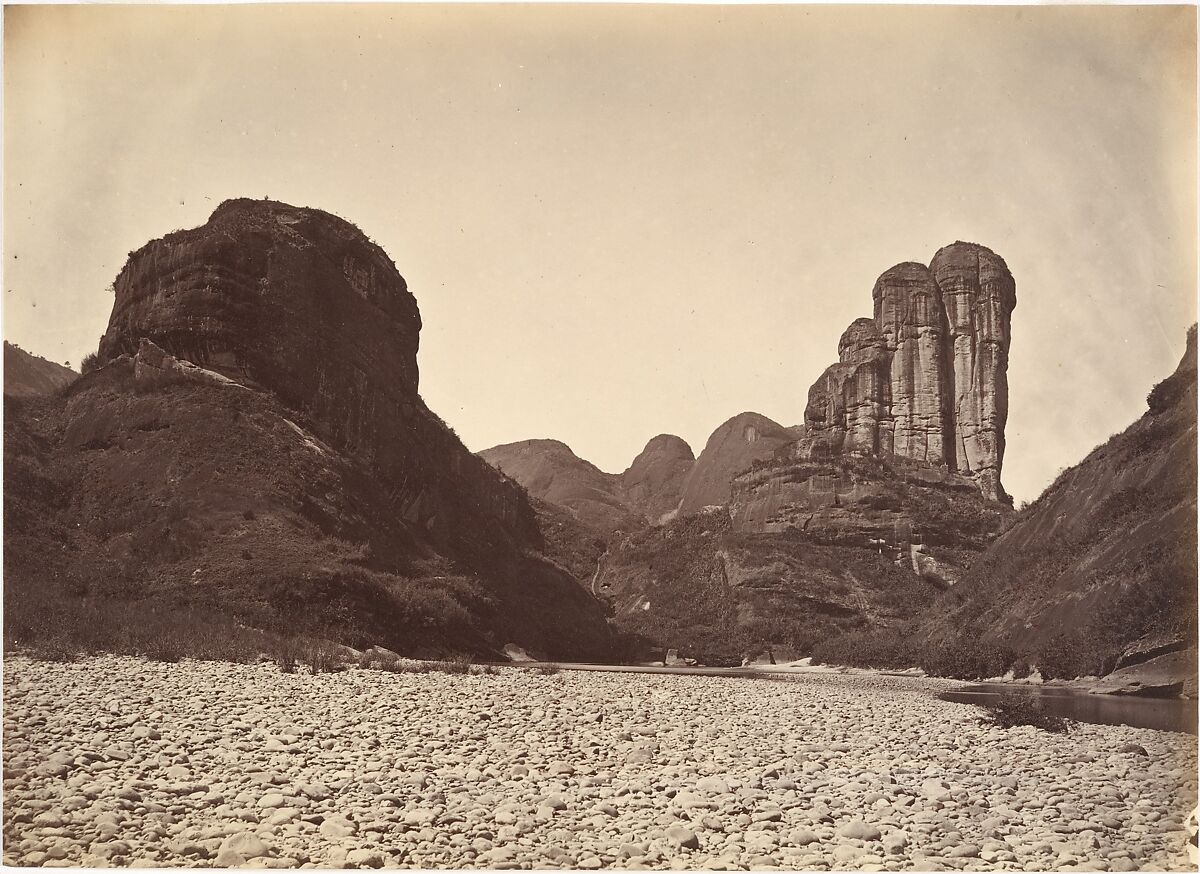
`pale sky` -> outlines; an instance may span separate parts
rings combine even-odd
[[[5,7],[4,337],[33,352],[77,366],[104,330],[113,299],[107,290],[131,250],[174,229],[199,225],[224,198],[262,196],[331,211],[357,224],[392,256],[421,306],[421,393],[474,450],[531,437],[559,438],[603,469],[618,472],[658,432],[678,433],[699,452],[711,430],[733,414],[752,409],[787,425],[802,422],[808,387],[835,357],[838,337],[852,319],[871,315],[873,281],[897,261],[923,261],[956,238],[983,243],[1005,257],[1016,279],[1005,485],[1018,500],[1033,499],[1058,472],[1143,413],[1148,389],[1174,369],[1196,310],[1196,158],[1195,7],[377,6]]]

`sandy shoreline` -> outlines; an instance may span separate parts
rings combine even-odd
[[[509,667],[496,675],[396,674],[356,669],[330,675],[282,674],[273,664],[159,663],[111,656],[62,665],[12,657],[4,663],[4,862],[17,865],[534,867],[1043,870],[1189,869],[1183,820],[1196,804],[1195,738],[1122,726],[1079,725],[1067,736],[980,726],[976,708],[933,698],[946,681],[875,675],[802,673],[760,682],[739,678],[571,671],[549,676]]]

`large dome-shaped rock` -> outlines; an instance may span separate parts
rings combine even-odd
[[[134,251],[115,281],[116,302],[98,353],[101,363],[123,353],[135,353],[142,338],[148,338],[173,355],[268,389],[321,424],[335,442],[385,467],[403,459],[404,450],[392,429],[398,421],[411,422],[418,385],[417,354],[421,321],[415,299],[389,257],[354,225],[326,212],[274,202],[243,199],[222,202],[204,226],[167,235]]]
[[[695,457],[690,446],[680,437],[663,433],[651,439],[620,478],[621,491],[629,505],[654,522],[678,507],[687,478],[695,464]]]
[[[755,412],[744,412],[726,421],[712,433],[689,475],[680,506],[680,513],[692,513],[709,506],[726,504],[729,500],[731,483],[734,477],[746,470],[757,461],[769,458],[781,447],[795,441],[796,434],[766,417]]]

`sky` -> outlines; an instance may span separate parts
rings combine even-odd
[[[604,470],[620,472],[656,433],[678,433],[699,453],[710,432],[732,415],[751,409],[786,425],[802,423],[808,387],[837,356],[837,339],[853,318],[871,315],[874,279],[895,262],[924,261],[954,239],[983,243],[1005,258],[1016,280],[1004,485],[1019,501],[1034,499],[1058,472],[1139,417],[1150,387],[1174,370],[1196,314],[1196,8],[1192,7],[472,6],[5,6],[3,337],[29,351],[74,365],[97,345],[112,306],[111,284],[130,251],[172,230],[200,225],[223,199],[260,196],[327,210],[354,222],[393,257],[422,309],[421,394],[473,450],[532,437],[556,437]]]

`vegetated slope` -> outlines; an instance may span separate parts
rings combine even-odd
[[[557,506],[598,531],[606,533],[619,528],[627,530],[644,525],[644,520],[625,501],[621,492],[620,477],[603,472],[590,463],[580,458],[564,443],[550,439],[534,439],[493,447],[478,453],[479,457],[519,483],[532,495]]]
[[[959,577],[975,555],[984,549],[1010,510],[983,497],[970,479],[895,459],[849,458],[820,461],[794,457],[790,445],[735,479],[730,503],[636,532],[612,544],[600,561],[597,591],[612,602],[617,627],[661,647],[675,647],[702,660],[725,661],[766,649],[808,652],[818,641],[850,631],[893,627],[911,619]]]
[[[603,658],[612,642],[601,608],[571,576],[540,553],[544,545],[535,514],[521,488],[472,455],[417,396],[416,346],[420,323],[416,303],[388,257],[350,224],[327,213],[268,201],[239,200],[221,204],[206,225],[152,242],[134,254],[116,281],[117,301],[94,368],[57,400],[27,406],[6,422],[6,465],[18,475],[5,481],[6,632],[13,640],[46,632],[46,609],[59,603],[62,616],[121,603],[130,611],[210,610],[259,627],[329,636],[354,645],[376,642],[404,652],[494,652],[509,641],[556,658]],[[49,553],[57,564],[49,580],[41,569]]]
[[[1149,393],[1147,412],[1136,422],[1091,452],[1082,462],[1063,472],[1035,502],[1022,510],[943,603],[935,605],[923,630],[934,646],[980,640],[1005,645],[1056,676],[1077,676],[1111,671],[1125,647],[1147,637],[1195,646],[1196,627],[1197,543],[1197,454],[1196,328],[1188,332],[1187,350],[1176,371]]]
[[[4,341],[4,395],[15,397],[26,397],[52,394],[78,378],[79,374],[69,368],[29,353],[6,341]]]

